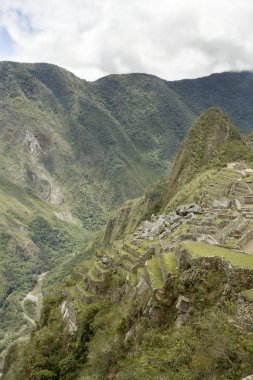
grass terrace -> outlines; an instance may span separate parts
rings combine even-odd
[[[100,278],[98,276],[95,272],[94,269],[94,267],[92,266],[88,273],[88,275],[92,281],[97,282],[101,282],[104,281]]]
[[[150,282],[150,286],[154,289],[159,289],[163,287],[164,283],[162,276],[159,259],[155,257],[150,260],[146,261],[146,267],[149,277]]]
[[[162,254],[164,265],[166,272],[175,273],[176,271],[176,261],[175,254],[174,252],[170,252],[168,253]]]
[[[133,262],[131,263],[135,263],[137,260],[136,256],[133,255],[125,250],[121,249],[118,249],[118,253],[122,260],[123,259],[128,259],[126,260]]]
[[[108,268],[104,268],[97,260],[94,264],[97,270],[102,273],[108,273],[109,269]]]
[[[253,269],[253,255],[248,254],[243,252],[239,252],[224,248],[218,247],[211,245],[202,243],[190,242],[184,242],[180,245],[189,252],[192,256],[197,258],[207,256],[221,257],[232,264],[234,267],[238,267],[246,269]]]

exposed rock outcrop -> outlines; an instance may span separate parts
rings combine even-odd
[[[222,199],[218,199],[214,200],[213,204],[213,208],[216,209],[229,209],[231,206],[231,202],[230,200]]]
[[[38,140],[34,134],[28,130],[27,129],[24,141],[24,144],[28,146],[31,157],[34,161],[36,161],[40,155],[40,154],[42,151],[42,149]]]
[[[77,329],[76,318],[76,314],[73,308],[69,305],[67,301],[65,299],[60,306],[62,317],[66,323],[66,326],[70,334],[74,334]]]
[[[202,208],[198,205],[194,203],[192,204],[181,205],[176,209],[176,213],[181,216],[187,216],[189,214],[202,214]]]

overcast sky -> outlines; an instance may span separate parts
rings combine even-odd
[[[0,0],[0,60],[10,60],[32,62],[45,62],[54,63],[70,70],[80,77],[90,80],[112,73],[146,72],[170,80],[203,76],[211,73],[232,70],[253,70],[253,0],[247,0],[51,0]]]

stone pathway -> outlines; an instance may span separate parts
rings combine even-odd
[[[23,311],[23,315],[24,319],[25,319],[34,326],[35,326],[36,322],[36,320],[31,318],[26,312],[25,309],[25,301],[29,300],[29,301],[33,302],[36,306],[36,316],[39,317],[41,312],[43,296],[42,297],[42,292],[43,280],[47,273],[46,271],[38,276],[36,285],[35,286],[24,298],[21,302],[22,307]]]

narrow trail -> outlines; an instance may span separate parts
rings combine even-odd
[[[23,312],[23,318],[27,321],[28,321],[30,325],[29,327],[34,326],[36,325],[36,321],[39,320],[42,307],[42,303],[43,299],[42,292],[43,282],[44,278],[48,272],[45,272],[40,274],[37,278],[37,280],[36,284],[32,290],[28,293],[26,295],[22,301],[21,300],[21,304]],[[16,335],[20,335],[15,340],[15,342],[25,342],[29,340],[30,334],[26,332],[27,327],[24,324]],[[29,316],[26,311],[25,304],[25,300],[29,300],[33,302],[35,306],[35,317],[34,319]],[[4,360],[4,358],[9,348],[13,342],[11,342],[6,348],[5,350],[1,352],[1,360]],[[2,378],[2,373],[0,370],[0,378]]]
[[[36,285],[34,287],[24,298],[21,302],[21,304],[23,311],[23,318],[33,325],[34,327],[36,323],[36,322],[39,318],[42,306],[43,297],[42,294],[43,280],[47,273],[46,271],[38,276]],[[28,300],[35,304],[35,319],[31,318],[27,313],[25,309],[25,301],[27,301]]]

